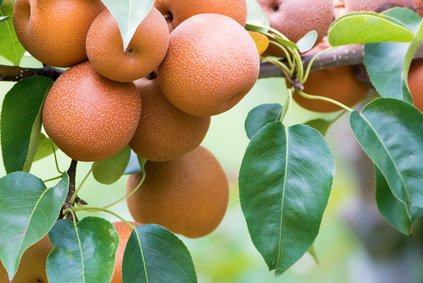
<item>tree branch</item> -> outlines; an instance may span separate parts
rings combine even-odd
[[[43,76],[48,77],[55,80],[64,72],[62,70],[48,66],[44,66],[43,68],[24,68],[16,66],[0,65],[0,81],[9,81],[13,82],[20,81],[25,78],[36,76]]]
[[[321,55],[314,63],[311,70],[316,71],[327,69],[339,66],[354,66],[363,64],[364,60],[364,45],[348,45],[344,46],[338,47]],[[0,65],[0,81],[19,81],[25,78],[35,76],[44,76],[56,80],[63,72],[62,70],[48,66],[44,66],[43,68],[24,68],[13,66]],[[279,68],[269,63],[262,63],[261,65],[259,78],[264,78],[283,77],[282,73]],[[303,57],[303,62],[306,67],[309,64],[315,54],[309,54]],[[416,54],[414,58],[423,58],[423,47],[421,47]]]
[[[74,205],[74,203],[71,203],[71,200],[76,188],[76,171],[78,162],[76,160],[72,160],[69,168],[67,172],[67,173],[69,177],[69,190],[65,200],[65,202],[63,206],[61,216],[60,218],[62,218],[66,215],[66,219],[78,221],[78,219],[73,219],[73,215],[70,213],[65,214],[66,209],[71,209]]]
[[[344,46],[338,47],[321,55],[314,63],[311,69],[313,73],[313,71],[318,71],[327,69],[339,66],[353,66],[362,65],[364,61],[364,45],[348,45]],[[269,63],[262,63],[261,65],[259,78],[266,78],[283,77],[282,73],[279,68]],[[303,57],[303,62],[306,67],[309,64],[315,54],[310,54]],[[416,53],[414,58],[417,59],[423,58],[423,45]]]

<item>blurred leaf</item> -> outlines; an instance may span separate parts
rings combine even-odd
[[[191,256],[188,250],[183,243],[173,233],[158,225],[142,225],[135,228],[130,237],[127,244],[124,255],[122,268],[123,272],[123,283],[159,282],[164,283],[175,283],[179,282],[184,283],[197,282],[197,278]]]
[[[406,205],[411,223],[418,217],[423,215],[423,164],[422,160],[423,152],[423,114],[408,103],[393,99],[382,98],[374,101],[365,106],[361,112],[353,112],[351,115],[351,126],[355,135],[361,146],[382,173],[395,197]]]
[[[331,151],[320,133],[308,126],[298,125],[286,128],[279,122],[273,122],[261,129],[253,138],[248,147],[242,162],[239,179],[240,197],[242,209],[247,222],[250,235],[255,246],[264,258],[270,270],[276,270],[277,275],[281,274],[296,262],[309,250],[317,236],[324,211],[326,207],[332,184],[335,168],[333,157]]]
[[[116,251],[119,243],[119,237],[113,225],[105,219],[93,217],[87,217],[77,223],[66,220],[59,220],[49,234],[49,237],[54,247],[47,260],[47,272],[50,283],[60,283],[64,282],[83,283],[107,283],[111,281],[112,276],[114,269]]]
[[[124,175],[136,174],[141,172],[142,171],[142,167],[138,156],[132,149],[130,152],[130,158],[128,163],[124,172]]]
[[[326,119],[314,119],[316,120],[312,120],[305,123],[305,125],[309,126],[315,129],[321,133],[323,137],[324,136],[325,136],[330,127],[333,123],[334,121],[329,119],[325,120]]]
[[[406,59],[406,55],[412,43],[394,43],[388,42],[386,43],[369,44],[365,46],[365,58],[364,63],[372,83],[380,95],[387,98],[394,98],[410,102],[412,101],[410,93],[407,87],[407,75],[410,64],[408,64],[408,68],[404,68],[404,62]],[[384,14],[395,18],[405,23],[409,29],[415,32],[419,29],[420,24],[422,20],[414,11],[404,8],[389,9]]]
[[[116,20],[118,24],[123,40],[124,50],[126,50],[138,27],[151,10],[153,6],[154,0],[134,1],[136,0],[122,0],[118,1],[114,0],[101,0]]]
[[[412,225],[407,212],[407,208],[404,203],[395,198],[395,197],[391,191],[387,182],[380,170],[375,166],[376,184],[376,201],[380,212],[385,219],[394,227],[403,234],[407,235],[411,235]]]
[[[319,263],[319,260],[316,252],[315,249],[314,245],[312,245],[308,251],[308,252],[317,264]]]
[[[11,90],[5,96],[3,103],[1,115],[1,142],[3,158],[3,162],[7,173],[18,171],[24,171],[29,172],[31,167],[38,144],[41,127],[41,112],[43,103],[47,93],[53,83],[51,79],[44,77],[32,77],[23,80],[15,84]]]
[[[256,24],[264,26],[270,26],[269,21],[259,3],[255,0],[247,0],[247,26],[250,24]]]
[[[386,15],[370,12],[362,12],[358,13],[350,13],[336,20],[330,28],[328,35],[328,39],[331,46],[338,46],[352,44],[362,44],[386,42],[410,42],[413,38],[413,34],[404,24],[392,17]]]
[[[13,10],[14,0],[6,0],[0,8],[0,17],[9,17],[8,19],[0,21],[0,56],[2,56],[14,64],[19,65],[20,61],[24,54],[25,50],[20,43],[16,35],[13,22]]]
[[[317,41],[318,35],[318,33],[314,30],[309,32],[298,41],[297,44],[296,44],[300,52],[303,53],[310,51],[315,45]]]
[[[10,16],[4,16],[0,17],[0,22],[7,20],[9,17]],[[1,5],[1,4],[0,3],[0,5]]]
[[[292,49],[298,49],[297,45],[296,44],[277,35],[274,35],[275,38],[277,42],[284,46],[288,47]]]
[[[112,184],[119,180],[123,175],[130,159],[131,151],[129,147],[125,147],[123,150],[114,156],[105,160],[99,161],[94,162],[92,166],[94,178],[99,182],[103,184]]]
[[[280,115],[282,111],[282,105],[278,104],[263,104],[252,109],[249,113],[245,122],[245,128],[248,138],[251,140],[256,133],[262,128],[268,124],[273,122],[278,121]]]
[[[45,158],[53,154],[58,148],[53,142],[42,133],[40,133],[38,146],[34,157],[34,162]]]
[[[258,32],[250,31],[249,32],[249,33],[252,38],[253,39],[258,51],[259,55],[262,55],[267,49],[269,45],[269,41],[268,37]]]
[[[13,278],[18,269],[21,258],[26,249],[36,243],[46,235],[54,225],[57,219],[68,192],[69,182],[68,174],[65,174],[59,183],[54,187],[48,189],[41,180],[34,176],[23,172],[14,172],[0,179],[0,226],[3,227],[0,237],[0,257],[4,266],[8,273],[10,278]]]

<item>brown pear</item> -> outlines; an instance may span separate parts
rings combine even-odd
[[[271,26],[283,34],[289,39],[294,42],[296,42],[308,33],[313,30],[317,31],[318,35],[318,41],[320,41],[326,34],[330,25],[334,19],[334,9],[332,0],[258,0],[258,1],[268,18]]]
[[[111,282],[112,283],[121,283],[123,282],[122,277],[122,263],[127,243],[130,237],[133,230],[132,229],[129,225],[123,222],[114,222],[113,225],[117,232],[119,237],[119,244],[116,253],[115,260],[115,264],[113,276]],[[139,223],[133,222],[132,221],[131,225],[135,227],[140,225]]]
[[[374,11],[380,8],[385,4],[396,5],[407,7],[413,7],[414,5],[414,1],[412,0],[344,0],[347,12],[362,11]]]
[[[370,87],[356,78],[354,74],[351,66],[342,66],[311,73],[307,81],[304,85],[304,90],[307,94],[327,97],[342,103],[347,106],[352,107],[364,99],[368,93]],[[317,112],[332,112],[340,110],[342,109],[333,103],[317,100],[306,99],[295,93],[294,98],[295,101],[304,108]]]
[[[174,106],[191,115],[205,117],[219,114],[228,110],[237,104],[249,91],[254,85],[258,78],[260,62],[256,46],[248,32],[234,20],[226,16],[215,14],[201,14],[192,17],[182,23],[171,33],[169,49],[165,59],[158,69],[160,87],[167,98]]]
[[[419,110],[423,112],[423,59],[416,59],[418,60],[414,60],[411,66],[409,73],[409,77],[408,82],[413,99],[415,107],[419,109]]]
[[[218,1],[202,0],[189,1],[185,0],[155,0],[155,6],[166,18],[169,24],[170,31],[174,29],[184,21],[193,16],[199,14],[212,13],[225,15],[237,21],[240,25],[245,26],[247,17],[247,7],[246,0],[220,0]]]
[[[123,82],[130,82],[141,78],[156,70],[165,57],[169,43],[169,32],[166,21],[157,9],[153,8],[150,12],[138,27],[126,50],[124,48],[120,31],[117,22],[107,9],[99,15],[92,24],[87,36],[86,46],[88,57],[92,67],[102,75],[112,80]]]
[[[62,151],[73,159],[81,161],[95,161],[105,159],[114,155],[128,145],[136,130],[141,114],[141,98],[134,84],[115,82],[103,77],[93,70],[89,63],[84,63],[75,66],[66,71],[53,85],[47,96],[43,110],[42,119],[46,132]]]
[[[212,232],[220,223],[227,209],[229,192],[227,179],[222,168],[214,156],[202,146],[193,151],[174,160],[166,162],[154,162],[148,161],[145,168],[147,176],[140,189],[127,200],[130,211],[135,220],[144,224],[151,223],[159,224],[176,233],[193,238],[202,237]],[[131,191],[139,184],[141,176],[137,174],[129,177],[127,185],[127,191]]]
[[[150,79],[144,78],[135,82],[143,102],[143,110],[137,130],[130,144],[131,147],[137,154],[145,159],[153,161],[166,161],[174,159],[197,148],[203,140],[208,130],[210,123],[210,117],[196,117],[183,112],[172,105],[160,90],[157,79]]]
[[[86,36],[91,24],[97,16],[105,7],[100,0],[16,0],[14,6],[14,26],[19,40],[26,50],[43,63],[49,65],[61,67],[68,67],[87,60],[85,45]]]
[[[46,265],[47,257],[53,247],[47,235],[39,241],[39,242],[32,246],[24,252],[20,265],[12,283],[48,283],[46,271]],[[2,264],[0,262],[0,282],[4,283],[9,282],[7,273]]]

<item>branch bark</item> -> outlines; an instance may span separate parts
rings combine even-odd
[[[48,77],[55,80],[64,72],[62,70],[48,66],[44,66],[43,68],[25,68],[14,66],[0,65],[0,81],[9,81],[14,82],[19,81],[25,78],[36,76],[43,76]]]
[[[351,66],[362,65],[364,61],[364,45],[350,45],[338,47],[321,55],[314,63],[311,70],[316,71],[327,69],[339,66]],[[24,68],[13,66],[0,65],[0,81],[19,81],[25,78],[35,76],[45,76],[55,80],[64,72],[62,70],[48,66],[41,68]],[[266,78],[283,77],[282,73],[279,68],[269,63],[262,63],[261,65],[259,78]],[[310,54],[303,57],[303,63],[307,66],[315,54]],[[423,47],[421,47],[416,54],[415,58],[423,58]]]
[[[72,160],[69,168],[67,172],[67,173],[69,177],[69,190],[65,200],[65,202],[62,209],[62,218],[64,217],[64,213],[67,209],[71,209],[74,205],[74,203],[71,203],[71,199],[74,193],[75,193],[76,185],[76,171],[78,162],[76,160]],[[73,219],[73,215],[67,212],[66,217],[66,218],[73,221],[78,221],[78,219]]]

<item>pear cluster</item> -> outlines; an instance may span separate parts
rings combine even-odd
[[[127,48],[125,48],[117,21],[110,11],[98,0],[65,0],[61,1],[47,0],[15,0],[14,20],[17,36],[26,50],[43,63],[52,66],[69,68],[53,85],[45,101],[42,116],[43,125],[47,133],[63,152],[73,159],[81,161],[97,161],[112,157],[128,145],[139,155],[148,160],[157,161],[169,161],[193,150],[200,145],[208,130],[211,116],[227,111],[234,106],[248,93],[258,78],[260,61],[256,45],[243,26],[246,22],[246,0],[209,2],[199,1],[189,4],[184,1],[158,1],[137,28]]]
[[[227,178],[220,164],[210,152],[200,146],[209,129],[211,118],[234,107],[253,87],[259,75],[260,57],[256,44],[244,27],[247,16],[246,0],[230,0],[214,1],[198,0],[193,2],[158,0],[137,28],[127,48],[125,49],[118,23],[112,13],[98,0],[15,0],[14,23],[17,35],[25,49],[42,63],[53,66],[68,68],[51,87],[43,106],[42,120],[45,131],[56,145],[72,159],[89,162],[103,160],[112,157],[128,146],[143,159],[148,160],[146,167],[147,177],[141,189],[127,201],[131,212],[137,222],[160,224],[175,232],[191,237],[202,237],[214,230],[222,220],[228,203],[229,189]],[[134,190],[142,175],[131,175],[128,182],[128,190]]]

